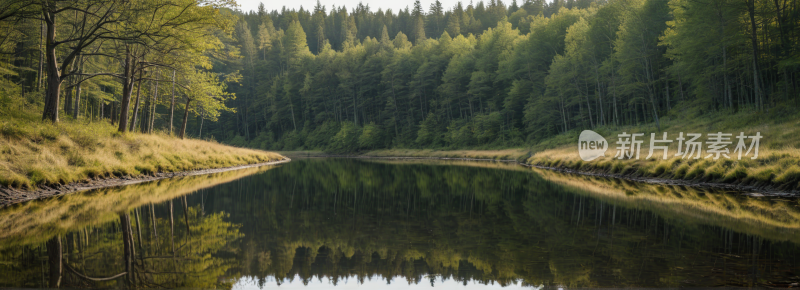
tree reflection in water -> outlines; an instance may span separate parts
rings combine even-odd
[[[69,287],[144,287],[229,288],[238,281],[253,281],[261,286],[292,281],[306,283],[323,277],[335,285],[346,279],[381,279],[388,283],[434,284],[437,280],[554,287],[608,287],[761,286],[788,287],[800,280],[797,201],[752,199],[725,192],[680,188],[623,184],[580,177],[543,175],[515,168],[491,168],[491,163],[469,166],[424,162],[373,162],[349,159],[299,159],[283,166],[168,200],[157,201],[118,213],[118,220],[69,229],[66,234],[36,239],[13,237],[14,241],[39,241],[0,247],[0,287],[41,287],[54,286]]]

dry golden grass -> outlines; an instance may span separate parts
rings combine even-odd
[[[490,150],[446,150],[442,151],[429,149],[391,149],[370,151],[363,154],[364,156],[377,157],[427,157],[450,158],[482,159],[505,160],[515,160],[527,156],[529,151],[524,149],[516,148],[512,149]]]
[[[64,120],[57,124],[40,121],[33,112],[20,112],[13,115],[0,115],[0,185],[18,188],[33,189],[40,185],[65,184],[91,178],[130,176],[160,172],[174,172],[203,169],[217,168],[281,160],[282,156],[276,153],[227,146],[215,142],[190,139],[181,139],[162,133],[148,134],[132,133],[120,134],[116,132],[116,127],[104,121],[95,122]]]
[[[800,188],[800,132],[800,120],[781,122],[772,122],[759,120],[760,113],[741,113],[734,117],[724,114],[718,114],[702,119],[697,119],[692,122],[672,120],[663,122],[661,131],[668,132],[669,139],[673,140],[665,161],[662,150],[654,150],[653,156],[648,159],[650,134],[655,132],[657,140],[663,137],[651,126],[608,128],[598,130],[607,140],[609,144],[606,156],[589,162],[582,161],[578,155],[577,134],[565,134],[559,140],[560,145],[535,152],[526,162],[530,164],[551,167],[561,167],[584,171],[600,172],[626,175],[743,184],[760,186],[767,185],[783,190],[792,190]],[[679,132],[704,134],[699,140],[706,142],[708,133],[724,132],[732,134],[731,140],[732,144],[727,147],[730,151],[731,159],[720,157],[717,161],[706,157],[707,144],[703,144],[701,157],[697,159],[675,157]],[[615,159],[617,135],[622,132],[633,133],[645,133],[639,159]],[[741,132],[751,136],[760,131],[762,137],[757,160],[751,159],[754,152],[738,161],[738,154],[732,154],[738,140],[734,137]],[[750,147],[750,139],[745,139],[746,145]]]

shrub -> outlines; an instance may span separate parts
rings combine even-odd
[[[358,146],[363,149],[372,149],[379,148],[382,144],[382,132],[379,126],[371,122],[363,127],[362,132],[358,140]]]
[[[352,123],[348,122],[342,122],[341,129],[331,138],[329,150],[336,153],[348,153],[357,151],[358,143],[358,138],[359,130]]]

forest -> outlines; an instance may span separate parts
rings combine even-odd
[[[784,0],[571,0],[507,2],[496,0],[444,7],[437,0],[426,8],[418,1],[400,11],[373,9],[367,5],[331,7],[319,2],[312,8],[241,11],[233,1],[154,0],[120,1],[85,0],[64,2],[4,0],[0,20],[3,27],[0,102],[4,110],[28,104],[40,104],[44,119],[55,121],[62,118],[101,120],[118,124],[119,131],[173,132],[174,122],[180,123],[178,133],[244,147],[277,150],[323,150],[331,152],[352,152],[384,148],[497,148],[520,147],[570,131],[646,124],[661,130],[661,119],[675,117],[673,112],[691,110],[698,116],[718,112],[729,114],[752,112],[779,117],[792,114],[799,98],[797,84],[800,65],[800,2]]]
[[[417,0],[412,7],[399,11],[374,11],[368,6],[328,8],[320,3],[313,10],[253,11],[241,15],[234,32],[246,65],[226,69],[242,72],[241,85],[230,87],[238,98],[228,103],[236,112],[223,113],[219,123],[209,127],[214,137],[236,145],[268,149],[323,149],[339,153],[382,148],[477,148],[520,147],[568,131],[649,123],[660,130],[660,120],[674,108],[697,108],[700,115],[710,112],[768,111],[796,107],[800,8],[797,1],[656,0],[566,1],[532,1],[504,3],[498,0],[445,8],[437,1],[425,8]]]

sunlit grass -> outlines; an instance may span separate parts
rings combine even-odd
[[[129,133],[121,134],[116,131],[116,127],[105,121],[89,122],[85,120],[74,121],[69,117],[64,117],[58,125],[42,121],[35,107],[28,110],[12,110],[0,114],[0,185],[16,188],[31,189],[44,185],[48,186],[77,182],[90,178],[101,178],[145,175],[160,172],[174,172],[225,167],[281,160],[282,156],[276,153],[226,146],[216,142],[191,139],[180,139],[162,132],[151,134]]]
[[[778,119],[763,112],[742,112],[734,114],[727,111],[712,113],[706,113],[700,117],[692,117],[693,111],[682,112],[683,108],[675,108],[669,117],[662,119],[662,128],[658,133],[653,123],[636,126],[604,127],[596,130],[608,140],[608,149],[605,156],[587,163],[579,158],[577,144],[578,132],[571,132],[544,141],[534,146],[534,154],[525,161],[530,164],[594,172],[647,177],[654,177],[712,182],[733,183],[758,186],[769,185],[785,190],[797,189],[800,184],[800,116],[785,117]],[[730,133],[732,144],[728,145],[730,159],[721,157],[717,160],[706,157],[707,144],[703,144],[702,153],[699,159],[676,157],[679,132],[704,134],[699,140],[706,142],[708,133]],[[615,159],[617,135],[623,132],[632,133],[645,133],[639,159]],[[753,152],[738,159],[738,153],[733,153],[738,140],[734,137],[742,132],[749,136],[759,132],[763,137],[760,144],[758,158],[752,160]],[[668,132],[669,139],[674,140],[670,145],[666,160],[662,150],[654,150],[653,155],[648,160],[650,133],[656,133],[656,139],[662,139],[660,132]],[[750,140],[746,139],[746,145],[750,147]]]

